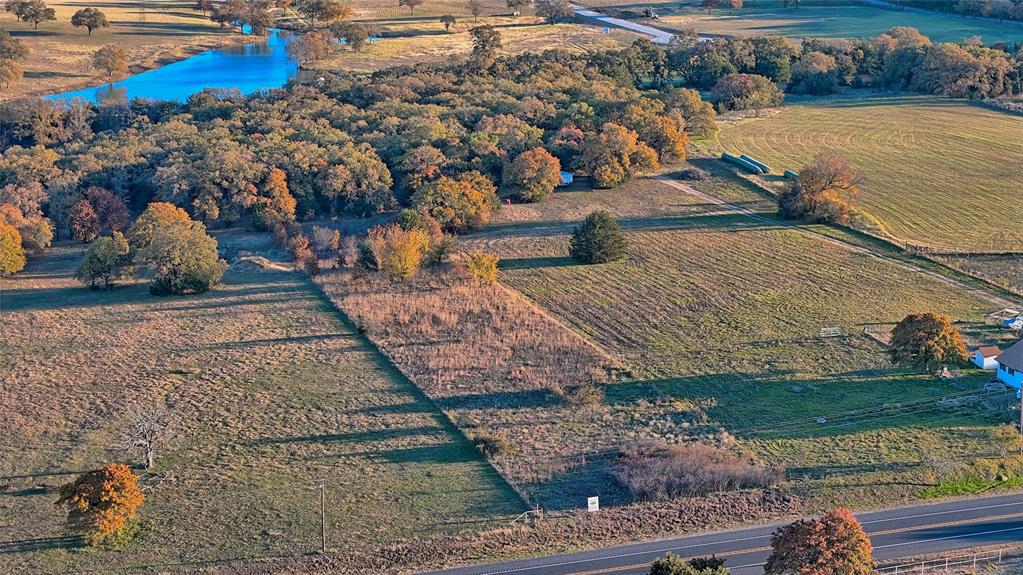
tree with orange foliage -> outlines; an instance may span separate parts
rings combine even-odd
[[[817,519],[802,520],[780,528],[773,534],[771,545],[773,550],[765,566],[765,575],[868,575],[873,572],[874,566],[871,543],[858,521],[848,509],[838,508]]]
[[[779,215],[787,219],[802,219],[819,222],[841,224],[846,223],[853,205],[859,193],[856,174],[852,171],[847,161],[837,152],[830,151],[818,155],[812,164],[802,169],[792,186],[778,197]]]
[[[91,203],[87,200],[81,200],[72,207],[68,214],[68,226],[74,239],[87,242],[93,240],[99,233],[101,229],[98,217]]]
[[[931,373],[940,373],[946,366],[965,364],[969,358],[967,349],[961,334],[952,323],[951,317],[941,314],[928,312],[908,315],[896,325],[892,332],[889,348],[893,363],[922,368]]]
[[[491,212],[497,204],[496,190],[492,182],[478,171],[468,171],[454,177],[443,176],[419,189],[412,199],[413,206],[432,216],[448,231],[461,232],[484,225],[489,221]]]
[[[61,488],[61,495],[54,505],[68,508],[68,524],[71,529],[82,534],[92,546],[101,543],[124,527],[127,521],[135,516],[137,509],[144,502],[144,497],[138,486],[138,477],[124,464],[109,464],[100,469],[87,472]]]
[[[263,193],[256,201],[254,208],[257,217],[268,228],[276,224],[282,224],[295,220],[297,202],[289,190],[287,182],[287,174],[279,168],[272,168],[269,172],[263,189]]]
[[[0,219],[0,276],[16,273],[24,268],[26,261],[24,250],[22,246],[22,239],[20,234],[16,228]]]
[[[552,192],[561,181],[561,168],[559,160],[540,146],[521,153],[511,162],[505,165],[503,172],[504,184],[511,190],[515,191],[522,200],[528,202],[539,202]]]

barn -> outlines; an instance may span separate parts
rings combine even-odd
[[[1020,389],[1023,384],[1023,340],[1021,340],[997,356],[996,361],[998,365],[997,377],[1001,381],[1015,388]]]
[[[1002,351],[996,346],[981,346],[972,351],[971,358],[974,364],[983,369],[992,370],[998,369],[998,365],[996,358]]]

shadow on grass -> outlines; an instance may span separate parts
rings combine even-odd
[[[418,436],[444,434],[444,430],[434,426],[420,426],[416,427],[386,429],[370,431],[332,434],[321,434],[313,435],[262,439],[254,442],[258,445],[271,445],[305,443],[334,443],[338,442],[357,443],[392,440]]]
[[[561,398],[549,390],[523,390],[518,391],[472,394],[467,394],[438,398],[437,403],[443,409],[461,408],[466,409],[512,409],[535,408],[548,408],[558,406],[562,404]]]
[[[574,265],[582,265],[571,257],[564,256],[560,257],[511,258],[500,260],[498,268],[504,270],[529,269],[563,267]]]
[[[0,554],[9,554],[56,549],[70,549],[79,548],[84,546],[84,542],[80,536],[65,535],[67,536],[47,537],[7,541],[0,542]]]

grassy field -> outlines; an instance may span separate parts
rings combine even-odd
[[[143,284],[121,286],[109,292],[90,292],[69,278],[82,248],[65,245],[38,259],[14,279],[1,280],[0,368],[6,374],[0,392],[0,414],[6,433],[0,453],[0,546],[9,572],[28,573],[103,569],[115,561],[119,568],[183,569],[232,558],[303,554],[319,548],[318,479],[326,480],[330,546],[342,549],[485,526],[487,520],[521,512],[521,501],[442,414],[400,374],[298,273],[232,264],[223,287],[202,296],[155,298]],[[158,455],[156,468],[142,477],[146,496],[134,541],[122,550],[109,552],[83,551],[67,533],[52,490],[79,472],[112,461],[138,462],[138,457],[116,449],[114,440],[135,407],[161,405],[171,413],[172,435]],[[221,249],[262,252],[269,247],[265,236],[221,235]]]
[[[91,67],[91,56],[100,47],[110,44],[121,46],[128,52],[129,63],[134,71],[156,67],[209,48],[252,40],[226,29],[221,29],[198,11],[191,10],[195,2],[164,0],[152,3],[142,3],[131,0],[109,0],[99,4],[82,0],[65,0],[46,4],[56,10],[57,21],[43,22],[36,30],[30,23],[17,21],[14,14],[0,13],[0,26],[22,41],[31,52],[24,65],[25,77],[0,94],[0,98],[24,95],[39,95],[96,84],[97,78]],[[70,21],[75,11],[87,7],[96,7],[104,12],[111,24],[110,28],[97,29],[89,36],[86,29],[72,27]]]
[[[976,275],[1019,294],[1023,295],[1023,255],[1019,254],[1012,255],[941,255],[932,257],[957,269]]]
[[[840,151],[860,177],[860,207],[877,219],[888,232],[905,241],[961,251],[1018,251],[1023,249],[1023,214],[1016,208],[1023,203],[1023,189],[1018,176],[1018,167],[1023,161],[1023,118],[954,101],[920,98],[818,101],[785,106],[772,114],[722,123],[720,146],[731,152],[746,153],[770,165],[777,173],[786,168],[796,171],[825,149]]]
[[[745,3],[751,5],[737,11],[717,10],[709,13],[698,6],[698,2],[685,2],[658,10],[661,17],[656,24],[668,28],[680,29],[693,28],[700,32],[736,36],[781,35],[798,40],[804,37],[831,38],[856,38],[875,37],[896,26],[914,26],[934,41],[960,42],[973,36],[980,36],[987,42],[1004,41],[1017,42],[1023,39],[1023,27],[1015,24],[964,18],[954,15],[934,13],[904,12],[863,5],[853,1],[837,5],[823,5],[805,2],[798,8],[783,8],[780,2],[772,0]]]
[[[982,318],[992,305],[935,280],[813,238],[737,216],[696,214],[624,220],[630,244],[626,261],[600,266],[580,266],[567,259],[567,235],[541,223],[532,237],[522,221],[507,235],[484,233],[479,242],[502,256],[501,282],[522,293],[620,360],[634,379],[606,386],[607,405],[630,405],[647,402],[670,406],[663,428],[634,426],[634,437],[656,437],[671,443],[701,428],[720,426],[765,461],[788,467],[793,490],[811,502],[860,504],[888,502],[921,496],[921,487],[939,482],[939,460],[966,466],[981,454],[990,455],[995,429],[1009,419],[1004,396],[991,397],[982,405],[976,401],[938,403],[942,397],[978,393],[989,374],[967,371],[955,384],[893,368],[881,346],[860,335],[866,324],[896,321],[909,312],[931,310],[952,314],[972,342],[998,341],[1007,336],[983,324]],[[820,338],[823,326],[841,326],[844,337]],[[535,207],[538,222],[548,222],[545,205]]]

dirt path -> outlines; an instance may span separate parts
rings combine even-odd
[[[1003,308],[1012,308],[1018,305],[1017,303],[970,286],[941,274],[884,254],[809,230],[796,225],[786,224],[775,219],[764,216],[750,209],[735,205],[695,189],[666,176],[661,175],[654,178],[672,187],[705,201],[722,207],[730,211],[744,215],[752,219],[773,225],[790,228],[801,233],[832,244],[843,247],[848,250],[892,263],[910,271],[929,276],[941,282],[967,292],[979,298],[992,303]]]

